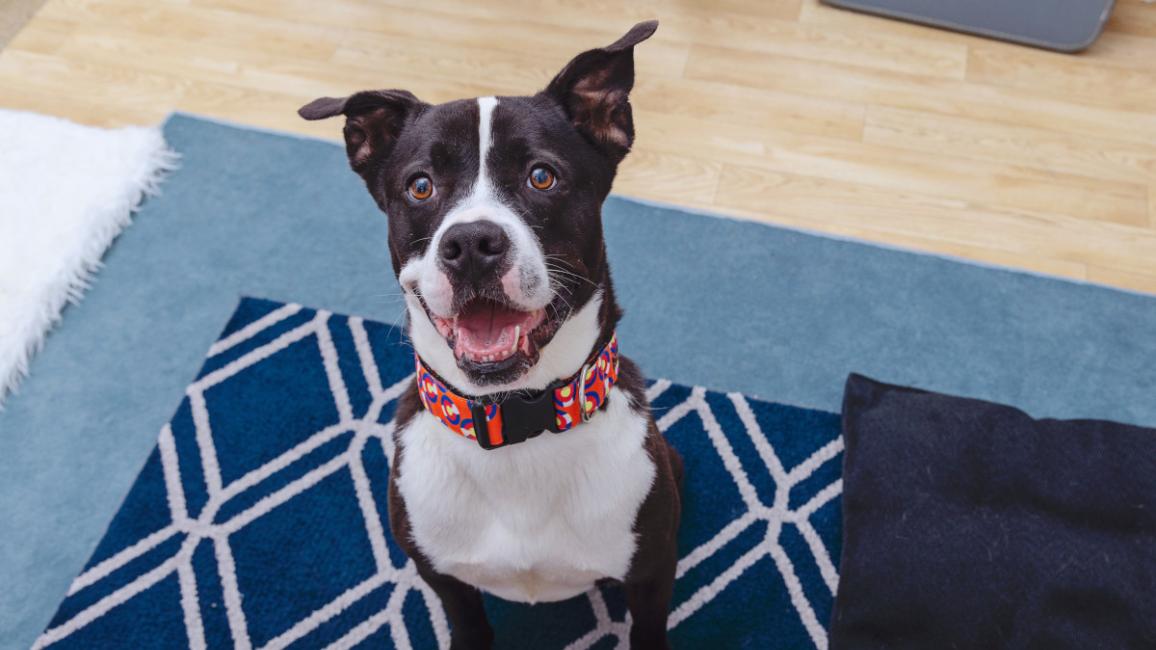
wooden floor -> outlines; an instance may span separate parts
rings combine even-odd
[[[540,88],[577,51],[609,43],[637,20],[656,17],[663,22],[655,38],[638,48],[638,81],[633,98],[639,139],[614,188],[619,193],[1131,288],[1156,292],[1156,6],[1139,0],[1118,0],[1107,31],[1089,51],[1077,56],[1050,53],[831,9],[811,0],[650,0],[627,4],[606,0],[513,0],[501,3],[325,0],[51,0],[0,55],[0,105],[56,114],[99,126],[156,122],[175,109],[273,128],[337,138],[338,123],[305,123],[294,110],[306,100],[368,88],[405,87],[430,102],[486,94],[524,94]]]

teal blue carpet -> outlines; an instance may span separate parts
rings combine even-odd
[[[46,626],[73,578],[81,570],[144,463],[218,330],[244,295],[257,295],[397,323],[401,310],[386,251],[386,225],[337,145],[242,129],[177,115],[165,125],[168,142],[184,156],[181,168],[112,248],[97,282],[80,306],[68,309],[20,392],[0,415],[0,635],[0,648],[26,648]],[[623,349],[651,376],[835,412],[847,372],[856,371],[890,382],[1013,404],[1037,416],[1107,418],[1144,425],[1156,425],[1156,301],[1150,297],[968,264],[612,198],[604,208],[608,245],[626,318],[620,330]]]

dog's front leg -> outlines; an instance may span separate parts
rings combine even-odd
[[[668,650],[670,646],[667,637],[667,620],[676,574],[677,558],[672,551],[667,558],[657,564],[652,574],[644,579],[625,582],[624,587],[628,609],[632,618],[632,624],[630,630],[630,646],[632,650]]]
[[[418,573],[434,591],[441,601],[451,628],[451,650],[490,650],[493,646],[494,634],[486,616],[481,591],[451,576],[439,573],[422,562],[418,562]]]

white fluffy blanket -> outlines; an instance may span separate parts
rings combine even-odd
[[[0,109],[0,406],[28,371],[30,359],[43,343],[46,333],[58,322],[65,304],[79,300],[99,266],[103,253],[130,220],[132,214],[145,196],[154,194],[164,173],[175,166],[176,156],[166,146],[159,128],[132,127],[112,130],[87,127],[49,116]]]

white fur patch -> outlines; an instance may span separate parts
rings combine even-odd
[[[644,447],[649,420],[633,410],[621,390],[612,389],[607,408],[585,424],[563,434],[544,433],[523,443],[492,451],[483,450],[472,440],[456,436],[428,412],[419,412],[399,435],[403,446],[397,486],[405,501],[415,543],[437,570],[505,599],[530,603],[561,600],[585,592],[601,577],[624,578],[637,545],[633,528],[637,512],[653,484],[657,470]]]
[[[499,102],[495,97],[479,97],[477,100],[479,108],[479,171],[475,186],[475,191],[482,188],[488,191],[490,187],[486,163],[493,140],[492,134],[493,112]]]

